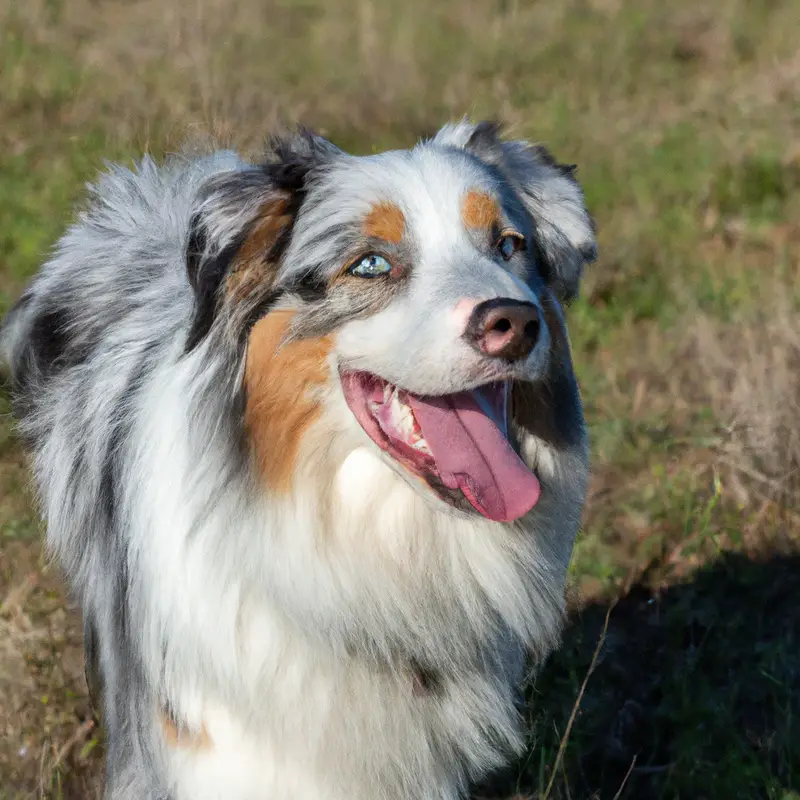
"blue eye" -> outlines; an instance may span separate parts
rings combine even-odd
[[[375,254],[371,254],[364,257],[349,268],[349,272],[357,277],[372,278],[383,276],[391,272],[392,267],[388,260],[381,256]]]

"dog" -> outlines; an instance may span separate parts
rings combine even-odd
[[[508,138],[498,125],[461,120],[408,149],[356,158],[305,128],[271,138],[261,163],[249,163],[231,151],[172,157],[159,166],[147,156],[131,169],[111,164],[91,189],[91,199],[5,320],[2,338],[21,435],[30,452],[50,550],[62,567],[84,617],[87,682],[99,700],[107,737],[106,796],[112,800],[456,800],[524,745],[518,690],[527,670],[555,647],[563,620],[566,573],[585,498],[588,471],[587,436],[561,307],[577,293],[584,266],[596,256],[595,230],[572,166],[559,165],[544,147]]]

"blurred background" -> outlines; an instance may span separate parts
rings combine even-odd
[[[357,153],[408,145],[462,114],[506,120],[511,133],[545,143],[561,161],[576,163],[598,226],[601,256],[569,314],[573,347],[593,442],[593,482],[571,572],[571,620],[563,646],[529,688],[530,752],[483,795],[568,800],[591,798],[800,798],[800,98],[800,2],[796,0],[396,0],[0,0],[0,312],[8,307],[69,221],[85,185],[106,158],[128,162],[146,150],[158,155],[213,138],[252,154],[274,126],[301,121]],[[15,436],[5,386],[0,401],[0,798],[99,798],[103,743],[85,695],[79,621],[40,550],[42,529],[33,510],[23,455]]]

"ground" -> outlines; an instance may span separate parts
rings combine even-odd
[[[560,648],[529,686],[530,752],[485,793],[571,800],[594,798],[800,798],[800,414],[800,13],[794,0],[537,0],[403,0],[135,0],[0,0],[0,312],[7,308],[69,220],[85,183],[107,158],[128,161],[146,149],[158,156],[212,136],[252,152],[277,123],[302,121],[356,152],[410,145],[448,119],[464,115],[505,119],[512,133],[545,143],[564,161],[577,163],[599,231],[601,259],[590,270],[582,297],[569,309],[571,336],[593,442],[593,481],[570,580],[571,623]],[[79,623],[54,570],[41,554],[41,535],[4,388],[0,421],[0,799],[99,797],[102,744],[83,683]]]

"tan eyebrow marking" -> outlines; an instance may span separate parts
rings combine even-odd
[[[464,197],[461,208],[462,219],[467,227],[473,229],[499,227],[501,214],[497,201],[486,192],[470,189]]]
[[[373,206],[363,223],[362,230],[366,236],[378,238],[396,245],[400,242],[405,232],[406,224],[405,216],[399,207],[394,204],[386,202],[382,202]]]

